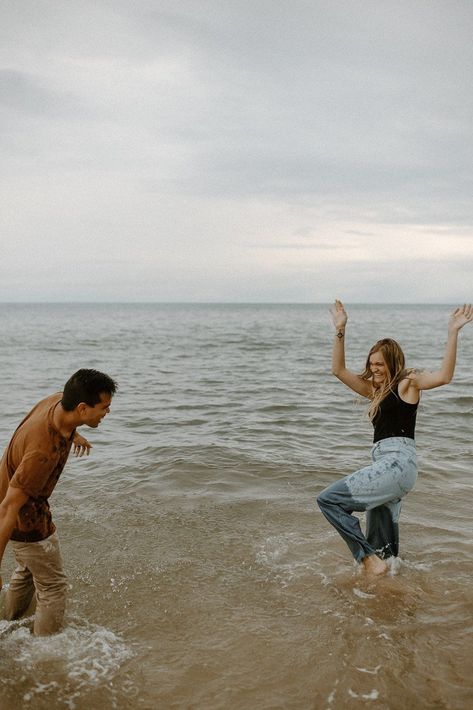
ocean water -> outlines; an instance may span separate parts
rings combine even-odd
[[[81,367],[96,367],[117,378],[120,388],[99,430],[81,429],[94,446],[89,459],[70,458],[51,500],[70,583],[66,629],[48,640],[30,635],[31,617],[15,622],[0,621],[1,710],[21,708],[94,710],[98,708],[343,710],[364,707],[395,710],[429,708],[456,710],[473,707],[472,487],[473,325],[462,330],[455,380],[448,386],[424,393],[418,416],[417,438],[420,468],[417,486],[404,500],[401,522],[401,554],[387,577],[372,582],[360,575],[345,546],[317,509],[315,497],[327,484],[368,462],[372,433],[363,404],[330,374],[332,331],[327,305],[171,305],[145,304],[19,305],[1,305],[0,374],[1,395],[0,442],[3,449],[17,423],[38,399],[60,389],[70,374]],[[433,370],[441,361],[450,306],[354,306],[348,308],[347,365],[361,372],[369,346],[380,337],[392,336],[401,342],[409,365]],[[8,549],[2,569],[6,585],[14,563]]]

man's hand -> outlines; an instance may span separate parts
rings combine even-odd
[[[73,449],[73,454],[77,457],[82,457],[84,454],[88,456],[92,447],[89,441],[83,437],[76,432],[73,439],[74,448]]]

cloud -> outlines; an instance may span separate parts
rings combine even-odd
[[[43,114],[47,116],[56,115],[65,116],[69,118],[76,116],[81,104],[74,95],[68,92],[52,90],[45,86],[33,75],[18,71],[5,69],[0,71],[0,94],[4,108],[9,108],[17,113],[37,116]]]
[[[0,32],[0,76],[2,171],[2,257],[19,285],[24,266],[34,254],[36,266],[24,287],[38,298],[45,288],[38,254],[47,254],[54,263],[75,258],[77,276],[88,280],[87,261],[77,261],[78,252],[98,261],[112,255],[128,263],[128,273],[112,265],[103,279],[103,296],[121,298],[120,278],[132,290],[174,300],[229,293],[222,284],[233,277],[225,262],[238,266],[238,279],[231,291],[236,299],[254,292],[248,280],[275,279],[260,292],[277,300],[298,299],[284,274],[284,265],[302,273],[323,261],[328,272],[342,263],[378,264],[388,280],[393,278],[397,250],[419,260],[445,261],[453,275],[460,267],[462,254],[468,262],[473,228],[472,92],[471,85],[473,9],[470,3],[395,3],[307,0],[272,2],[189,0],[184,2],[112,0],[42,3],[5,1]],[[147,268],[157,268],[165,288],[142,285]],[[404,288],[411,299],[427,297],[413,278]],[[362,289],[355,270],[346,268],[352,288]],[[65,298],[74,291],[67,279],[61,285]],[[305,301],[310,291],[300,283],[300,298]]]

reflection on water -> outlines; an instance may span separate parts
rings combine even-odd
[[[425,393],[419,414],[420,477],[416,488],[405,500],[401,520],[401,555],[388,576],[373,583],[360,575],[341,541],[316,509],[315,496],[327,483],[368,461],[371,433],[362,408],[329,374],[331,335],[325,307],[286,306],[81,306],[8,306],[3,313],[0,378],[4,405],[0,433],[4,443],[28,407],[44,394],[54,390],[79,366],[99,367],[117,378],[122,387],[100,429],[87,431],[94,446],[90,460],[70,460],[51,502],[70,582],[67,629],[50,640],[30,636],[30,620],[0,623],[1,710],[23,707],[48,708],[242,708],[342,709],[349,708],[470,708],[473,696],[471,673],[471,492],[472,332],[462,338],[456,381],[442,391]],[[448,307],[354,307],[349,364],[361,369],[367,344],[387,333],[402,341],[411,364],[435,367]],[[61,337],[51,348],[50,333],[61,324]],[[8,553],[3,568],[5,582],[13,564]],[[379,332],[379,324],[389,323],[390,332]]]

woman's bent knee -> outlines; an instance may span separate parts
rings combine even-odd
[[[341,502],[342,497],[339,492],[340,484],[332,484],[326,488],[318,495],[316,499],[318,504],[320,508],[331,505],[335,505]]]

